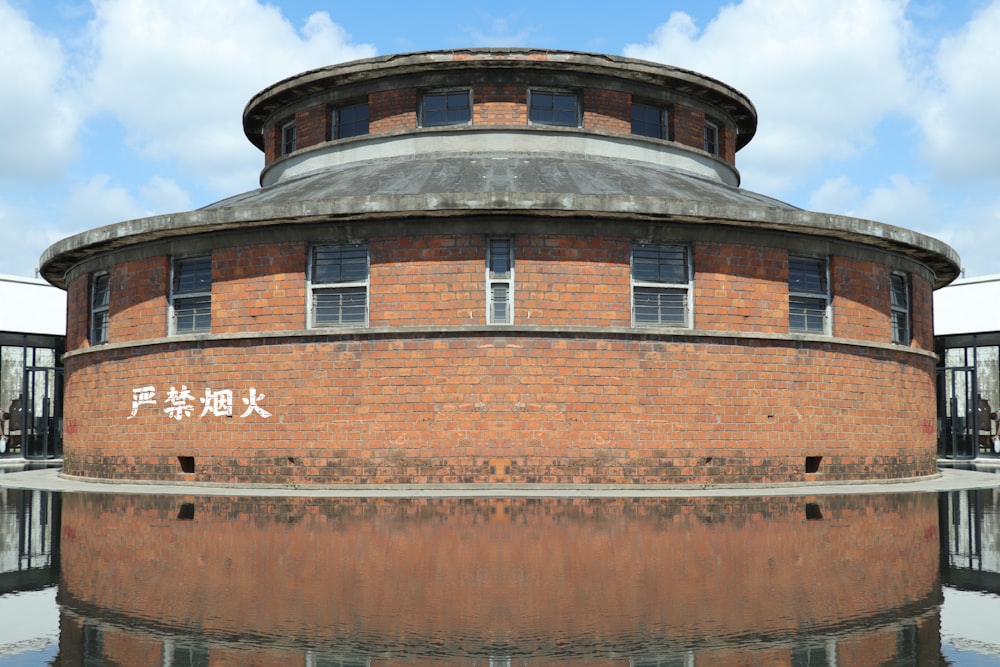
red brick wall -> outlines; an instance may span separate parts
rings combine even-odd
[[[109,324],[108,342],[133,342],[165,335],[167,331],[168,303],[170,272],[170,257],[160,256],[141,260],[127,261],[115,266],[111,272],[110,283]],[[68,310],[70,321],[77,318],[87,320],[87,307],[81,303]]]
[[[803,498],[565,500],[547,499],[348,499],[181,497],[65,494],[62,513],[60,602],[62,609],[95,619],[123,619],[125,623],[103,623],[105,656],[115,664],[146,664],[130,658],[154,641],[211,638],[213,664],[248,664],[245,637],[291,658],[306,647],[350,646],[372,656],[372,666],[426,664],[398,653],[457,652],[466,666],[500,642],[543,653],[577,652],[574,664],[627,666],[635,648],[692,648],[698,665],[790,664],[790,649],[821,640],[836,642],[838,665],[865,667],[896,657],[896,622],[916,621],[925,665],[940,647],[936,608],[940,603],[937,500],[933,494],[898,494]],[[70,662],[81,645],[78,634],[64,624],[61,656]],[[192,520],[177,520],[181,503],[190,503]],[[820,512],[822,519],[807,519],[807,502]],[[548,665],[543,655],[532,656],[527,664]],[[589,658],[587,648],[596,644],[600,657]]]
[[[484,84],[475,86],[473,90],[473,125],[525,125],[527,116],[527,88],[522,85],[500,84]]]
[[[331,112],[329,107],[325,105],[317,105],[300,111],[295,114],[296,144],[296,149],[314,145],[328,141],[331,137],[330,129],[331,117]]]
[[[674,104],[671,108],[672,134],[673,140],[681,144],[704,150],[705,140],[705,115],[701,110]]]
[[[396,326],[481,324],[485,322],[485,239],[483,235],[445,235],[431,236],[396,237],[371,240],[370,245],[370,326]]]
[[[417,128],[417,92],[413,89],[397,89],[393,90],[372,92],[369,96],[369,130],[371,134],[384,134]]]
[[[560,482],[739,483],[917,476],[934,472],[934,358],[881,348],[892,340],[887,290],[889,267],[866,261],[832,258],[836,333],[855,344],[753,338],[787,333],[787,251],[763,246],[700,242],[693,244],[695,331],[630,328],[630,237],[515,234],[515,328],[485,330],[485,234],[449,234],[382,237],[370,240],[370,328],[424,327],[421,333],[338,334],[336,328],[299,335],[306,328],[306,242],[292,242],[221,248],[213,251],[213,335],[265,333],[271,338],[159,343],[126,353],[110,350],[66,357],[65,470],[79,475],[237,482]],[[112,267],[110,344],[131,343],[167,336],[168,257],[157,257]],[[71,284],[69,332],[85,332],[88,308],[82,275]],[[233,390],[234,417],[202,416],[205,391]],[[914,275],[914,331],[929,330],[929,286]],[[188,387],[191,414],[178,421],[164,411],[168,391]],[[241,417],[252,387],[274,418]],[[133,390],[154,386],[157,403],[132,409]],[[196,475],[180,474],[177,456],[196,457]],[[823,457],[817,475],[805,474],[806,457]],[[558,333],[563,327],[591,327],[588,334]]]
[[[523,126],[527,124],[527,84],[494,84],[486,83],[473,86],[473,127],[504,126]],[[626,135],[631,133],[630,93],[615,90],[585,89],[583,93],[583,128],[613,135]],[[418,90],[409,88],[375,92],[369,95],[370,131],[372,135],[400,132],[417,128]],[[328,105],[322,104],[296,112],[296,149],[320,144],[329,140],[331,119]],[[671,137],[675,142],[703,150],[705,113],[682,105],[671,105],[670,112]],[[265,132],[265,167],[280,157],[281,122]],[[735,165],[735,141],[731,128],[719,123],[720,158]]]
[[[716,242],[700,242],[693,245],[696,275],[694,293],[696,328],[720,331],[771,333],[788,333],[787,251],[783,249]]]
[[[631,95],[625,92],[599,89],[585,89],[583,95],[583,124],[585,128],[601,132],[619,134],[629,134],[631,130],[631,114],[630,107]]]
[[[216,333],[264,332],[268,331],[304,329],[306,325],[306,307],[307,299],[305,274],[307,243],[275,243],[245,247],[222,248],[213,252],[212,331]]]

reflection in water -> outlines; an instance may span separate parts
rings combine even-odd
[[[941,665],[938,610],[941,600],[937,498],[932,494],[754,499],[417,499],[254,499],[70,494],[63,497],[60,665],[371,665],[537,666],[549,664],[634,667],[658,665]]]
[[[1000,488],[942,493],[939,497],[942,530],[941,567],[945,598],[948,602],[942,615],[942,637],[957,650],[973,651],[980,655],[989,654],[995,656],[993,664],[1000,665],[1000,653],[997,649],[997,624],[1000,620]]]

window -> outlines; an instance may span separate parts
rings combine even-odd
[[[174,333],[210,331],[211,326],[211,295],[212,281],[210,256],[200,256],[174,259],[172,267],[172,284],[171,302],[173,314],[173,327]]]
[[[891,289],[891,304],[892,342],[898,344],[909,345],[911,339],[910,328],[910,310],[909,281],[907,275],[895,272],[890,275]]]
[[[311,256],[310,278],[311,298],[310,309],[312,327],[367,326],[368,307],[369,253],[367,244],[345,244],[314,247]]]
[[[334,111],[333,126],[333,139],[342,139],[350,137],[365,135],[369,133],[369,108],[367,103],[361,103],[340,108]]]
[[[92,276],[91,291],[91,305],[89,342],[93,345],[105,344],[108,340],[110,285],[110,277],[108,273],[99,273]]]
[[[632,317],[634,326],[657,326],[690,327],[691,265],[689,259],[689,250],[686,246],[672,245],[635,245],[632,250]]]
[[[806,257],[789,256],[789,327],[792,332],[813,333],[828,333],[828,313],[829,299],[827,263],[825,259]]]
[[[631,134],[661,139],[667,139],[667,111],[662,108],[643,104],[633,103],[631,107]]]
[[[529,119],[530,123],[577,127],[580,123],[579,100],[577,94],[559,92],[531,90],[529,94]]]
[[[288,122],[281,127],[281,155],[286,155],[295,151],[296,147],[296,132],[294,122]]]
[[[715,123],[708,121],[705,124],[705,133],[704,150],[710,154],[717,156],[719,155],[719,128]]]
[[[420,114],[421,118],[421,125],[425,127],[458,124],[468,124],[471,120],[471,94],[469,90],[454,91],[424,94],[421,100]]]
[[[487,259],[487,324],[511,324],[513,320],[513,255],[512,240],[507,238],[492,238],[488,240]]]

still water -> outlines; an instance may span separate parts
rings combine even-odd
[[[957,492],[813,497],[645,499],[356,499],[193,497],[0,490],[0,667],[32,665],[363,667],[399,666],[532,667],[547,665],[599,667],[962,665],[1000,666],[1000,489]]]

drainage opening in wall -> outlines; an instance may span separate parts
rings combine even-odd
[[[807,520],[822,520],[823,516],[822,512],[818,503],[807,503],[805,507],[805,514]]]
[[[178,520],[193,520],[195,513],[195,507],[193,503],[183,503],[180,508],[177,517]]]
[[[807,456],[805,459],[805,472],[809,474],[818,473],[820,466],[823,456]]]
[[[195,472],[195,460],[193,456],[178,456],[177,458],[182,472],[187,474],[191,474]]]

